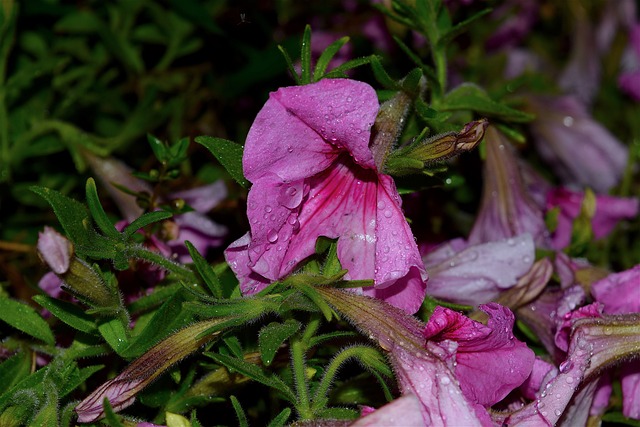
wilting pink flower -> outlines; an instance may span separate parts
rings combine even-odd
[[[224,251],[229,264],[239,278],[241,288],[245,294],[253,294],[272,282],[289,274],[307,257],[314,253],[316,240],[320,235],[337,240],[338,257],[347,272],[347,279],[374,279],[375,286],[362,292],[388,301],[411,312],[418,310],[424,296],[426,273],[410,229],[403,215],[400,198],[391,177],[380,173],[369,145],[372,126],[379,109],[375,90],[366,84],[346,79],[326,79],[310,85],[282,88],[273,93],[257,117],[248,134],[244,150],[243,165],[245,175],[253,184],[248,196],[248,213],[251,231]]]
[[[640,204],[638,198],[623,198],[605,195],[597,195],[595,212],[591,222],[593,235],[597,240],[605,237],[614,229],[618,222],[624,219],[632,219],[637,216]],[[573,220],[579,215],[584,197],[584,193],[570,191],[563,188],[557,188],[547,193],[547,208],[560,207],[560,212],[556,229],[552,239],[554,249],[559,250],[569,246],[571,239]]]
[[[487,50],[495,50],[514,47],[521,42],[524,37],[529,34],[538,17],[539,3],[534,0],[512,0],[505,2],[494,10],[490,16],[493,21],[501,21],[500,25],[496,31],[489,38],[486,43]]]
[[[607,130],[590,116],[583,104],[574,97],[566,96],[562,97],[529,97],[529,106],[537,117],[530,125],[534,138],[535,147],[543,158],[568,187],[589,187],[598,193],[606,193],[619,182],[626,165],[628,156],[628,149]]]
[[[604,308],[604,313],[611,314],[640,313],[640,264],[629,270],[612,274],[592,285],[591,292],[595,300],[603,304]],[[621,369],[621,382],[623,394],[623,414],[628,417],[640,419],[640,368],[637,363],[627,362]],[[601,385],[606,388],[601,394],[611,393],[610,383],[605,383]]]
[[[493,302],[480,307],[490,316],[486,326],[449,309],[437,307],[426,326],[404,312],[381,301],[347,293],[332,288],[319,288],[319,292],[339,311],[352,320],[355,325],[387,351],[403,394],[417,396],[424,425],[492,425],[486,408],[501,400],[530,375],[534,359],[533,352],[523,343],[514,338],[512,331],[514,317],[509,310]],[[398,418],[397,425],[402,425],[402,418]]]
[[[429,285],[427,289],[428,294],[440,299],[461,304],[476,305],[492,301],[502,293],[518,283],[518,278],[527,273],[532,266],[535,258],[535,247],[530,234],[524,234],[516,237],[469,246],[461,239],[455,239],[444,244],[424,257],[425,266],[429,272]]]
[[[629,37],[629,46],[624,56],[622,65],[623,69],[618,78],[618,84],[623,91],[637,101],[640,101],[640,23],[638,23],[630,30]]]
[[[537,246],[546,247],[548,236],[542,210],[528,194],[525,187],[516,156],[510,143],[496,128],[490,125],[485,134],[485,141],[487,154],[483,171],[484,184],[480,210],[468,239],[470,244],[483,243],[517,236],[526,233],[531,234]]]

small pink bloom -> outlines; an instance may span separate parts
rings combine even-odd
[[[635,100],[640,102],[640,23],[638,23],[630,30],[629,37],[629,46],[624,56],[623,63],[623,70],[618,79],[618,84],[620,88]]]
[[[604,312],[610,314],[640,313],[640,264],[631,269],[618,273],[614,273],[591,285],[591,292],[595,300],[601,302],[604,306]]]
[[[392,179],[378,170],[370,147],[371,129],[379,108],[375,91],[368,84],[344,79],[326,79],[310,85],[282,88],[273,93],[254,121],[246,140],[243,160],[244,174],[253,184],[248,196],[249,233],[231,245],[225,252],[227,260],[239,279],[244,294],[254,294],[270,283],[292,273],[303,260],[314,253],[316,240],[320,235],[338,240],[338,257],[343,267],[348,270],[347,279],[374,279],[375,286],[362,292],[388,301],[410,312],[417,311],[424,296],[426,274],[415,241],[401,209],[401,201]]]

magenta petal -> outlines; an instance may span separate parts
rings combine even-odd
[[[539,397],[544,385],[545,385],[554,377],[558,374],[557,368],[552,364],[543,360],[536,356],[531,373],[527,380],[519,387],[524,397],[533,400]]]
[[[68,271],[73,253],[73,248],[71,242],[51,227],[45,226],[43,231],[39,233],[37,245],[38,253],[52,271],[57,274],[63,274]]]
[[[629,418],[640,419],[640,366],[636,360],[628,363],[622,367],[621,378],[621,382],[623,398],[623,415]]]
[[[249,267],[248,249],[251,239],[250,234],[246,233],[245,235],[230,245],[224,252],[226,261],[238,277],[240,284],[240,288],[245,295],[251,295],[265,288],[271,282],[255,272]]]
[[[591,292],[595,300],[604,304],[604,312],[610,314],[619,314],[640,312],[640,264],[631,269],[618,273],[611,274],[605,278],[591,285]]]
[[[503,291],[516,285],[519,277],[523,276],[532,267],[535,256],[535,249],[532,237],[528,233],[512,238],[471,246],[452,256],[435,263],[431,263],[431,253],[424,257],[425,266],[429,272],[428,294],[441,299],[461,304],[475,305],[488,302],[496,298]]]
[[[406,394],[374,411],[367,411],[366,415],[349,425],[352,427],[369,427],[388,426],[419,427],[424,426],[424,421],[421,412],[421,404],[417,397],[413,394]]]
[[[205,213],[217,205],[224,199],[227,197],[227,187],[221,179],[211,184],[173,193],[169,196],[172,198],[178,198],[182,199],[197,212]]]
[[[266,174],[274,173],[284,180],[294,181],[314,175],[327,168],[335,159],[340,151],[348,151],[358,164],[374,169],[373,157],[368,147],[371,127],[379,109],[376,93],[373,88],[365,83],[344,79],[324,79],[319,82],[308,85],[282,88],[271,94],[269,99],[257,116],[247,136],[243,158],[244,174],[252,183]]]
[[[460,380],[462,390],[470,400],[486,406],[490,406],[501,400],[512,390],[523,383],[530,374],[534,363],[534,354],[525,344],[514,338],[512,331],[514,319],[513,314],[510,310],[495,303],[491,303],[479,307],[490,316],[487,326],[469,319],[455,311],[440,307],[436,308],[425,329],[425,338],[434,341],[452,340],[458,342],[456,375]]]

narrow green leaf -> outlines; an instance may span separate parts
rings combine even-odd
[[[484,90],[475,84],[467,83],[463,83],[446,94],[440,107],[443,110],[470,110],[486,116],[493,117],[512,122],[527,122],[533,120],[534,116],[530,114],[514,109],[502,103],[492,100]]]
[[[57,299],[44,295],[37,295],[32,298],[35,301],[50,312],[57,318],[66,324],[80,331],[87,333],[95,333],[97,327],[91,316],[89,316],[75,304]]]
[[[466,30],[471,24],[492,11],[492,9],[488,8],[477,13],[465,20],[457,24],[450,28],[447,32],[443,34],[438,41],[439,46],[443,47],[452,41],[451,40]]]
[[[289,408],[285,408],[269,423],[267,427],[284,427],[291,414],[291,409]]]
[[[105,340],[118,354],[124,351],[128,346],[128,340],[127,333],[122,322],[118,319],[110,319],[105,321],[98,326],[98,329]]]
[[[131,222],[123,231],[123,235],[127,238],[129,238],[136,232],[140,229],[150,224],[164,220],[172,217],[174,215],[170,212],[161,210],[161,211],[148,212],[142,215],[138,218]]]
[[[370,64],[372,59],[376,55],[366,56],[367,57],[356,58],[348,61],[335,68],[323,76],[326,78],[330,78],[347,77],[346,71],[353,69],[360,66]]]
[[[399,84],[387,73],[378,57],[373,57],[370,63],[374,76],[379,83],[386,89],[395,91],[399,90]]]
[[[298,278],[295,276],[291,276],[286,279],[286,283],[290,283],[297,289],[310,299],[318,308],[322,313],[327,321],[330,321],[334,315],[334,312],[331,308],[317,291],[314,287],[306,283],[304,277]]]
[[[184,300],[180,293],[176,293],[172,297],[165,301],[155,313],[152,318],[142,331],[136,336],[131,338],[126,349],[118,353],[123,357],[128,358],[138,357],[154,345],[188,322],[188,318],[183,311],[182,303]]]
[[[40,386],[50,371],[50,367],[46,366],[36,371],[32,374],[26,377],[11,388],[5,389],[4,388],[0,389],[0,411],[6,407],[6,405],[10,403],[14,397],[16,392],[20,390],[28,390]]]
[[[211,266],[206,260],[189,241],[185,241],[185,245],[187,248],[197,270],[214,297],[219,298],[223,297],[221,284],[218,277]]]
[[[46,343],[51,345],[55,345],[55,338],[46,321],[31,307],[25,304],[7,297],[0,297],[0,319],[13,327]]]
[[[80,386],[84,384],[87,379],[96,372],[97,372],[104,368],[104,365],[96,365],[83,368],[77,369],[73,378],[68,378],[63,387],[60,387],[60,398],[64,397],[73,391]]]
[[[213,359],[218,363],[234,370],[248,377],[269,387],[274,388],[282,392],[284,398],[293,403],[296,401],[296,397],[292,390],[285,384],[283,380],[275,374],[266,372],[258,366],[240,359],[216,353],[205,353],[205,355]]]
[[[216,138],[207,136],[200,136],[195,138],[196,142],[206,147],[226,169],[228,172],[242,187],[247,188],[249,187],[249,183],[243,175],[242,161],[243,151],[243,147],[237,143],[220,138]]]
[[[311,83],[311,27],[307,24],[304,30],[301,46],[301,67],[300,79],[302,84],[307,84]]]
[[[230,399],[235,411],[238,418],[239,426],[242,427],[249,427],[245,412],[244,411],[240,404],[240,403],[235,396],[231,395]]]
[[[291,59],[291,58],[288,53],[283,46],[279,45],[278,46],[278,50],[280,51],[284,58],[289,72],[297,85],[300,85],[301,83],[300,77],[297,72]]]
[[[309,342],[309,347],[314,347],[326,341],[340,338],[344,338],[355,337],[359,335],[356,332],[346,331],[343,332],[333,332],[317,335],[311,338]]]
[[[43,384],[45,401],[40,403],[37,413],[33,417],[28,425],[30,427],[55,426],[58,425],[58,395],[56,387],[50,379]]]
[[[236,336],[230,336],[223,338],[223,341],[227,347],[231,352],[231,354],[238,358],[242,358],[244,354],[241,344],[239,340]]]
[[[330,62],[336,54],[345,44],[349,42],[349,37],[345,36],[337,40],[331,44],[323,51],[318,60],[315,67],[313,75],[313,81],[316,82],[320,80],[325,72]]]
[[[86,200],[93,219],[100,230],[106,235],[111,238],[120,239],[121,235],[109,219],[101,204],[98,196],[95,182],[93,178],[88,178],[86,184],[85,191],[86,189]]]
[[[260,329],[259,336],[259,347],[262,361],[268,367],[272,362],[276,353],[284,341],[288,339],[299,330],[301,326],[300,322],[293,319],[288,319],[283,323],[273,322]]]

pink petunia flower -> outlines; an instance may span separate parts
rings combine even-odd
[[[370,148],[371,130],[379,108],[375,91],[368,84],[346,79],[326,79],[310,85],[282,88],[272,94],[256,118],[248,134],[244,150],[243,165],[245,175],[253,184],[248,196],[248,213],[251,231],[232,244],[225,252],[227,260],[239,279],[242,292],[249,295],[261,290],[269,283],[290,274],[307,257],[314,253],[316,240],[320,235],[337,240],[338,258],[347,272],[346,279],[374,279],[375,286],[361,292],[385,300],[412,313],[418,309],[423,299],[427,275],[411,231],[403,215],[400,198],[391,177],[381,173]]]

